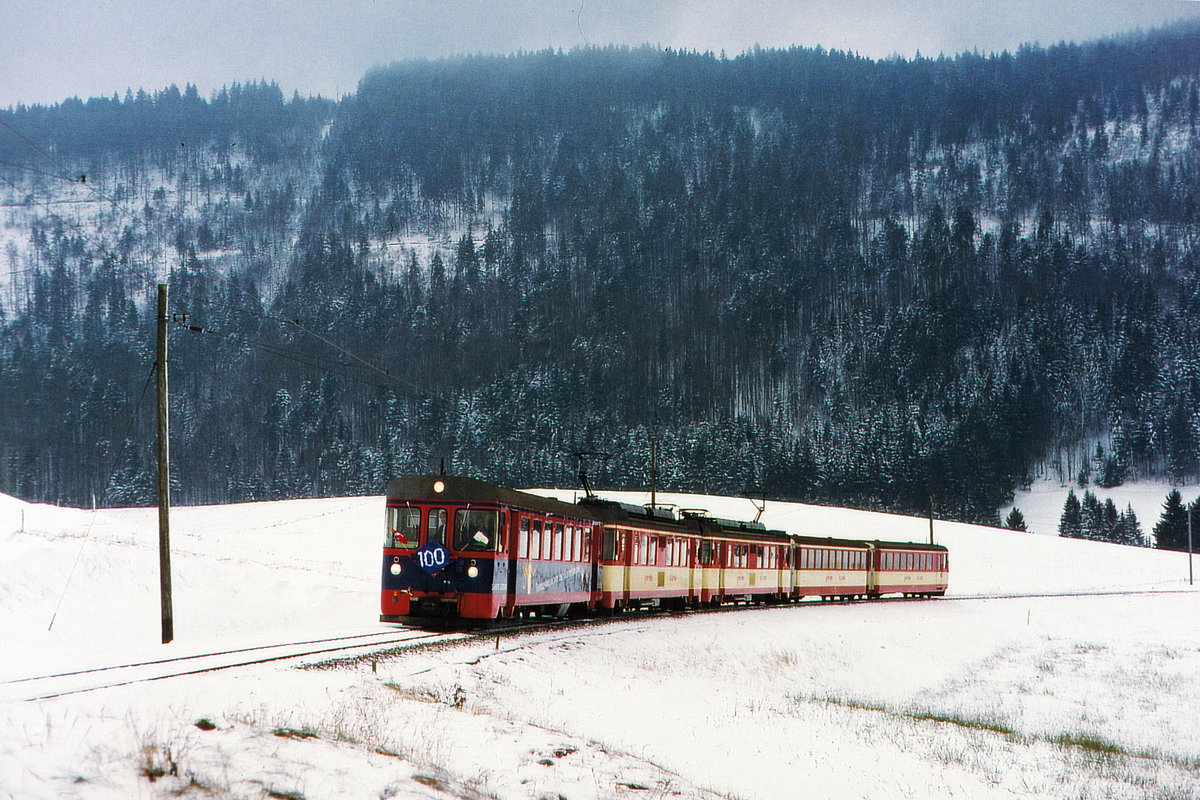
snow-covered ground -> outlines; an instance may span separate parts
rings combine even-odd
[[[377,631],[381,498],[351,498],[174,509],[171,533],[176,641],[159,645],[156,513],[147,509],[82,511],[0,498],[0,798],[254,797],[749,798],[1200,797],[1200,595],[1187,585],[1187,555],[938,522],[933,536],[950,549],[952,576],[948,600],[745,609],[680,619],[632,616],[607,624],[503,638],[473,637],[433,650],[396,651],[353,664],[301,669],[288,662],[136,684],[41,701],[22,701],[20,678],[265,643]],[[769,502],[762,521],[798,533],[927,541],[928,520]],[[741,519],[756,513],[747,500],[660,495],[659,500]]]

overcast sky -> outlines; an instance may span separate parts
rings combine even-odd
[[[360,77],[372,66],[410,58],[608,44],[650,45],[736,54],[754,46],[783,47],[795,44],[849,50],[873,57],[952,54],[968,50],[996,52],[1030,42],[1084,41],[1200,15],[1200,2],[1189,0],[691,0],[328,0],[0,0],[0,106],[59,102],[63,99],[195,83],[206,98],[223,85],[263,78],[278,82],[284,91],[335,97],[354,91]]]

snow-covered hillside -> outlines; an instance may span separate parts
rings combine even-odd
[[[156,515],[152,509],[86,511],[31,505],[0,496],[0,690],[0,798],[173,796],[262,797],[583,797],[1197,797],[1200,775],[1200,720],[1186,713],[1200,698],[1200,595],[1187,586],[1187,556],[938,522],[933,537],[951,550],[951,597],[944,601],[835,605],[815,603],[672,619],[635,616],[602,626],[530,634],[513,639],[477,638],[428,652],[392,653],[358,664],[316,670],[270,665],[133,685],[37,702],[20,702],[19,679],[79,668],[376,629],[382,500],[370,497],[174,509],[172,520],[176,642],[159,646]],[[928,520],[769,502],[762,521],[797,533],[926,541]],[[741,519],[755,514],[745,499],[660,495],[659,500]]]

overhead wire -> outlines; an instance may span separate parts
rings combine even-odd
[[[120,206],[117,200],[107,196],[97,188],[94,182],[89,184],[86,179],[86,173],[79,173],[78,177],[51,153],[38,145],[14,127],[0,113],[0,125],[21,140],[38,154],[48,160],[63,172],[59,175],[54,175],[50,173],[42,173],[72,183],[77,183],[86,187],[90,192],[111,205],[114,209],[128,216],[138,218],[132,212]]]

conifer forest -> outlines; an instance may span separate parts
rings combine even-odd
[[[1042,474],[1112,486],[1139,476],[1197,477],[1200,442],[1200,26],[1183,24],[1111,40],[952,57],[874,60],[824,49],[755,50],[736,56],[654,49],[594,48],[399,63],[373,70],[343,99],[287,97],[270,81],[229,86],[205,98],[192,86],[0,110],[0,491],[30,500],[112,506],[154,503],[155,285],[169,285],[172,500],[183,504],[381,492],[388,477],[442,469],[515,486],[576,485],[581,451],[594,487],[648,488],[652,439],[660,489],[767,496],[902,511],[993,523],[1015,487]]]

